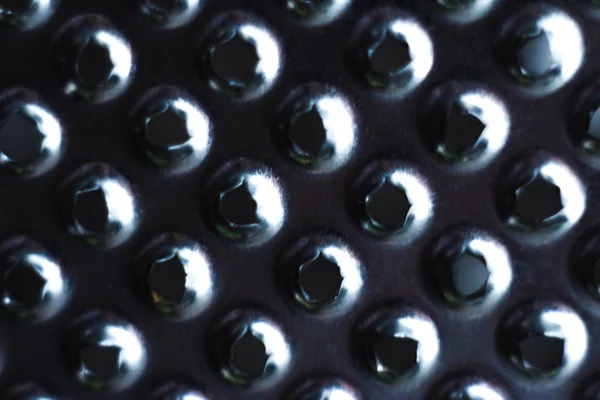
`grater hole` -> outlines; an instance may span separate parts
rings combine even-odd
[[[0,150],[7,160],[5,163],[26,164],[39,157],[42,153],[44,136],[38,129],[35,121],[19,113],[15,113],[3,120],[0,129]]]
[[[78,73],[78,77],[86,86],[93,87],[102,87],[110,78],[115,67],[108,48],[104,45],[100,44],[96,40],[90,39],[86,45],[81,49],[76,62],[76,68]]]
[[[81,98],[92,103],[99,103],[111,100],[123,93],[128,86],[132,79],[134,70],[134,57],[130,44],[111,26],[110,22],[100,16],[91,15],[74,18],[68,23],[58,39],[55,56],[63,76],[64,82],[63,90],[65,94]]]
[[[204,45],[204,49],[200,55],[203,71],[211,87],[231,96],[239,97],[259,94],[269,86],[277,76],[281,67],[281,57],[279,45],[270,32],[263,27],[252,23],[241,22],[247,17],[235,14],[229,17],[233,22],[212,34]]]
[[[323,152],[326,145],[327,135],[321,115],[314,106],[309,111],[296,116],[289,133],[291,141],[296,151],[299,155],[303,155],[307,158],[318,158]]]
[[[421,233],[428,223],[432,215],[434,206],[432,195],[423,178],[410,166],[396,161],[380,160],[368,165],[359,177],[355,191],[357,198],[356,206],[352,205],[352,209],[356,210],[363,230],[376,237],[390,241],[408,241],[413,240]]]
[[[185,267],[176,255],[167,259],[159,260],[152,265],[148,281],[153,294],[153,298],[158,301],[163,301],[168,304],[179,304],[183,302],[185,293],[186,277]]]
[[[425,280],[432,282],[431,277],[435,277],[435,289],[446,303],[453,307],[461,307],[495,303],[505,295],[512,281],[512,271],[510,258],[507,249],[495,239],[477,229],[461,226],[451,228],[438,239],[433,247],[426,253],[426,257],[432,257],[425,261],[427,267],[424,271]]]
[[[278,326],[259,312],[252,310],[235,311],[226,316],[215,332],[214,338],[216,346],[211,344],[210,348],[215,350],[219,371],[223,377],[232,384],[245,387],[267,387],[282,376],[288,368],[291,357],[291,351],[288,343],[284,335]]]
[[[499,57],[519,83],[531,89],[533,94],[546,94],[556,90],[572,79],[580,68],[583,60],[584,42],[582,32],[576,21],[560,10],[540,4],[524,8],[511,19],[505,27],[498,53]]]
[[[260,222],[257,212],[258,205],[252,194],[249,190],[248,185],[246,181],[242,181],[239,185],[222,194],[220,200],[218,208],[218,212],[222,218],[226,220],[233,228],[238,227],[242,229],[246,227],[258,226]]]
[[[125,179],[109,167],[103,164],[88,164],[67,180],[66,188],[65,215],[68,231],[91,245],[109,247],[119,245],[130,236],[136,226],[137,218],[137,211],[135,205],[135,200]]]
[[[468,113],[467,111],[456,105],[450,109],[447,119],[447,124],[444,133],[445,143],[449,152],[459,158],[464,157],[464,154],[472,150],[480,139],[486,127],[484,123],[476,116]]]
[[[560,188],[537,174],[534,178],[516,191],[513,210],[515,222],[529,229],[535,229],[542,226],[547,221],[557,216],[562,211],[563,207]]]
[[[409,46],[405,39],[401,36],[397,36],[387,31],[386,31],[380,41],[376,42],[369,50],[369,67],[377,74],[391,76],[398,75],[411,63],[412,59]]]
[[[224,86],[235,88],[242,90],[250,85],[251,81],[256,78],[256,70],[259,60],[255,46],[236,32],[233,36],[222,43],[212,48],[210,58],[212,71],[217,79],[222,82]]]
[[[585,209],[585,191],[577,176],[565,165],[560,161],[541,153],[532,157],[526,158],[512,166],[512,171],[506,178],[502,195],[499,205],[500,215],[507,225],[519,231],[531,233],[547,233],[563,231],[571,226],[579,220]]]
[[[195,166],[202,161],[209,151],[212,139],[211,125],[207,116],[201,108],[186,94],[173,87],[163,87],[151,91],[143,100],[137,110],[134,119],[134,146],[136,151],[141,151],[144,159],[159,167],[181,170],[187,170]]]
[[[514,212],[516,216],[522,220],[525,225],[532,226],[537,226],[561,212],[563,207],[560,188],[542,177],[538,175],[533,179],[517,190]]]
[[[316,305],[329,304],[335,301],[339,294],[342,287],[343,278],[338,265],[319,253],[317,257],[305,263],[300,267],[299,272],[298,283],[300,287],[302,300],[312,305]]]
[[[91,375],[100,380],[108,380],[117,376],[120,369],[120,360],[121,350],[119,347],[109,346],[94,346],[85,348],[81,352],[81,368],[85,369],[86,373]]]
[[[492,290],[490,286],[490,277],[491,273],[484,257],[473,253],[469,250],[464,250],[453,257],[449,263],[449,276],[445,276],[444,272],[440,271],[439,280],[445,296],[451,303],[459,303],[481,300]]]
[[[132,325],[116,316],[106,312],[94,311],[84,316],[76,322],[72,337],[68,342],[72,352],[72,370],[75,377],[79,382],[95,390],[121,390],[128,386],[138,379],[146,364],[146,353],[140,336]]]
[[[31,308],[39,305],[43,302],[44,289],[46,285],[46,280],[35,270],[33,266],[26,264],[17,264],[9,269],[5,275],[5,303],[15,303],[25,308]]]
[[[468,82],[452,82],[437,89],[432,96],[432,105],[429,111],[423,116],[423,124],[427,133],[427,143],[442,160],[460,167],[470,168],[480,166],[488,162],[500,152],[507,140],[510,129],[510,119],[503,103],[497,96]]]
[[[61,144],[63,137],[61,125],[54,115],[43,106],[25,99],[36,98],[35,94],[22,90],[8,91],[4,114],[0,121],[0,165],[14,173],[22,175],[34,176],[45,172],[56,164],[62,151]]]
[[[452,273],[453,285],[458,295],[463,298],[481,297],[487,290],[488,281],[490,276],[490,273],[484,259],[471,254],[461,254],[452,264]]]
[[[309,311],[324,315],[337,315],[345,312],[354,305],[361,293],[364,282],[364,275],[363,266],[353,253],[337,236],[324,234],[315,234],[300,238],[283,256],[281,263],[287,268],[280,269],[287,272],[285,284],[293,295],[295,301]]]
[[[4,271],[3,288],[3,305],[17,317],[38,320],[44,320],[49,318],[59,311],[66,299],[68,290],[67,282],[58,263],[38,249],[38,245],[22,238],[10,242],[2,261]]]
[[[93,234],[101,234],[106,231],[109,220],[109,213],[106,196],[103,190],[99,187],[95,187],[88,190],[84,190],[76,193],[75,198],[73,214],[75,222],[80,228],[83,231],[89,232]]]
[[[385,337],[375,343],[373,347],[373,353],[375,357],[377,370],[380,374],[401,375],[405,375],[414,369],[418,364],[418,349],[419,343],[411,338],[397,337]]]
[[[283,223],[285,212],[282,193],[277,181],[264,166],[248,160],[242,160],[229,164],[222,172],[217,175],[216,179],[209,188],[209,192],[205,197],[211,223],[221,235],[235,242],[249,244],[256,244],[267,240],[277,232]]]
[[[152,242],[145,251],[140,262],[142,287],[142,291],[145,297],[155,309],[168,315],[185,318],[194,316],[205,309],[211,301],[214,288],[210,262],[198,244],[188,237],[178,234],[166,234],[159,237]]]
[[[356,55],[359,60],[353,60],[350,66],[359,68],[362,76],[370,86],[379,89],[396,89],[405,92],[415,87],[428,75],[433,63],[433,46],[427,32],[409,16],[401,15],[394,15],[399,13],[384,9],[376,12],[367,18],[366,28],[360,33],[356,45]]]
[[[439,350],[439,340],[436,327],[428,317],[408,307],[394,305],[380,310],[367,318],[359,328],[359,334],[367,367],[382,381],[388,383],[396,383],[408,379],[417,379],[429,373],[432,366],[436,361]]]
[[[533,336],[524,339],[518,343],[519,356],[524,367],[528,370],[542,373],[555,370],[562,366],[564,361],[564,349],[565,343],[562,338],[558,338],[542,336]]]
[[[367,196],[365,204],[366,213],[370,223],[369,226],[372,226],[376,232],[387,233],[392,233],[402,230],[408,222],[409,215],[412,205],[409,200],[406,192],[404,188],[394,184],[388,178],[377,187],[371,192]]]
[[[539,78],[550,72],[554,63],[553,56],[548,36],[546,32],[542,31],[533,33],[523,38],[519,45],[517,56],[518,63],[521,74],[527,77],[534,78]]]
[[[184,118],[176,111],[169,106],[158,114],[151,117],[146,121],[146,139],[152,146],[169,148],[180,146],[186,143],[190,138],[187,128],[187,124]]]
[[[394,76],[398,74],[408,66],[412,60],[408,43],[401,37],[386,31],[381,39],[372,46],[369,50],[369,64],[371,69],[377,74]]]
[[[265,371],[269,357],[267,353],[264,343],[250,332],[246,331],[242,336],[235,341],[232,347],[230,357],[231,367],[240,375],[249,380],[262,377]]]
[[[537,378],[549,378],[573,373],[579,366],[586,355],[588,343],[588,338],[586,328],[582,320],[574,312],[563,306],[543,301],[537,301],[523,305],[508,316],[500,327],[499,337],[501,348],[515,367],[527,376]]]
[[[347,161],[356,145],[356,125],[352,110],[346,99],[331,88],[315,83],[311,83],[294,91],[278,115],[276,122],[276,133],[284,148],[290,157],[301,165],[313,171],[328,171],[338,167]]]

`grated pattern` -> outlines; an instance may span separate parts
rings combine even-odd
[[[0,0],[1,55],[0,87],[0,399],[303,400],[382,400],[403,399],[534,400],[599,399],[600,317],[600,184],[600,83],[600,2],[593,0],[31,0]]]

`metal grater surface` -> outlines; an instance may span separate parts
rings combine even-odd
[[[600,400],[600,305],[600,186],[597,181],[600,164],[600,1],[587,0],[0,0],[0,357],[0,399],[26,400],[83,399],[220,400]]]

